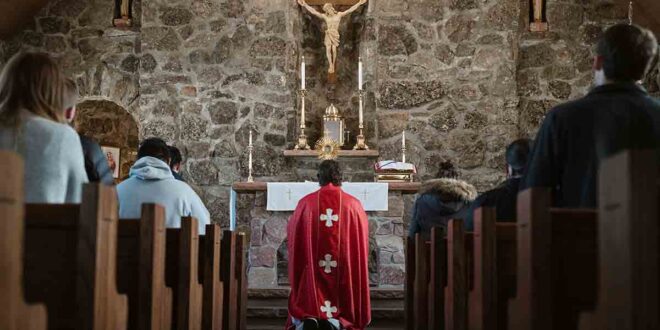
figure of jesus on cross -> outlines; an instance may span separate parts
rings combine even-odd
[[[302,6],[306,9],[313,15],[325,21],[326,27],[324,43],[326,48],[326,54],[329,64],[328,73],[334,73],[336,68],[337,53],[340,42],[339,26],[342,18],[357,10],[361,5],[365,4],[368,0],[359,0],[359,2],[344,12],[337,12],[331,3],[326,3],[323,7],[324,14],[318,11],[306,3],[305,0],[298,0],[298,4]]]

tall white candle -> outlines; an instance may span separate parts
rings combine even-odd
[[[363,99],[361,96],[359,99],[359,125],[362,126],[363,124]]]
[[[301,90],[305,90],[306,84],[305,79],[306,81],[306,73],[305,64],[305,60],[304,56],[302,56],[301,71]]]
[[[359,90],[362,90],[363,88],[363,69],[361,57],[359,58],[358,69],[358,84]]]
[[[402,148],[406,149],[404,148],[406,148],[406,144],[405,129],[402,134]]]
[[[252,130],[250,130],[249,133],[249,146],[252,146]]]
[[[301,122],[300,124],[302,128],[305,124],[305,119],[306,121],[305,114],[305,99],[303,95],[301,98]]]

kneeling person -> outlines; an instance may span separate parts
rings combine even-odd
[[[156,138],[151,138],[142,142],[138,151],[138,160],[130,169],[129,178],[121,183],[117,187],[119,203],[119,217],[124,218],[139,218],[141,214],[141,206],[145,203],[154,203],[162,205],[166,211],[166,225],[170,228],[180,228],[181,222],[181,217],[195,217],[198,221],[200,235],[205,234],[205,226],[210,223],[210,214],[199,197],[189,185],[174,178],[169,166],[169,150],[167,145],[163,140]]]
[[[288,268],[291,290],[289,301],[289,314],[287,329],[305,330],[310,329],[337,329],[362,330],[369,324],[371,317],[368,272],[368,255],[369,229],[367,216],[359,200],[343,192],[341,188],[341,174],[338,163],[334,161],[323,161],[320,166],[318,178],[321,189],[301,199],[287,227],[289,260]]]

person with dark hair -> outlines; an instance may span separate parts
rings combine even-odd
[[[494,189],[488,191],[480,195],[471,205],[471,210],[468,215],[467,221],[473,223],[473,212],[480,207],[491,207],[496,209],[496,221],[515,222],[517,218],[517,197],[521,183],[522,177],[528,165],[528,161],[532,146],[532,141],[528,139],[519,139],[510,144],[507,148],[505,156],[507,165],[507,180]]]
[[[368,272],[368,257],[369,231],[368,218],[359,200],[341,190],[342,175],[338,162],[331,160],[321,162],[318,174],[320,189],[300,200],[288,224],[287,230],[289,258],[288,271],[291,288],[288,307],[287,329],[326,329],[330,330],[347,329],[362,330],[370,323],[371,313]]]
[[[604,159],[624,149],[657,149],[660,138],[660,102],[652,98],[638,83],[646,74],[657,51],[658,44],[652,32],[635,25],[619,24],[606,29],[598,43],[593,67],[595,87],[583,98],[560,105],[549,111],[538,133],[526,175],[523,181],[523,188],[536,187],[547,187],[553,190],[553,202],[556,207],[593,208],[597,206],[596,189],[599,163]]]
[[[182,161],[182,157],[181,153],[177,147],[173,146],[169,146],[170,156],[171,156],[170,163],[169,163],[172,173],[175,178],[175,179],[186,182],[185,181],[180,173],[181,165]]]
[[[108,167],[108,162],[99,144],[91,138],[80,134],[80,140],[83,151],[85,171],[90,182],[100,182],[107,185],[114,185],[113,171]],[[64,108],[64,117],[67,122],[75,128],[74,122],[76,115],[76,104],[78,97],[78,89],[74,80],[70,78],[65,79],[63,100]]]
[[[201,199],[189,185],[184,182],[175,179],[169,166],[170,158],[168,145],[162,140],[158,138],[148,138],[141,143],[138,150],[137,161],[130,169],[129,178],[118,185],[117,190],[119,202],[119,218],[140,218],[142,204],[149,203],[161,204],[165,208],[166,224],[167,228],[180,228],[181,222],[181,217],[195,217],[198,221],[198,233],[201,235],[205,234],[205,226],[210,223],[210,214]]]
[[[450,219],[466,219],[469,211],[469,204],[477,197],[477,192],[473,185],[458,179],[459,173],[453,164],[449,161],[445,161],[440,164],[440,168],[436,179],[430,180],[423,183],[418,193],[418,197],[415,202],[413,208],[411,222],[409,228],[409,237],[415,237],[416,233],[421,233],[425,239],[430,239],[431,229],[436,226],[445,227]],[[465,225],[468,230],[472,228],[471,223],[466,222]]]

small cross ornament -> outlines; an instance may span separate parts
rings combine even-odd
[[[332,227],[333,225],[332,221],[336,222],[339,220],[338,215],[334,215],[332,209],[328,208],[327,210],[326,208],[326,214],[322,214],[320,217],[320,221],[326,221],[326,227]]]
[[[331,302],[326,300],[324,303],[324,306],[320,306],[321,312],[326,313],[326,315],[328,318],[332,318],[332,313],[337,313],[337,307],[335,306],[331,306]]]
[[[333,261],[332,259],[332,255],[330,254],[326,254],[324,260],[320,260],[319,262],[319,266],[324,268],[325,273],[331,273],[332,269],[330,268],[336,268],[337,266],[337,261]]]

